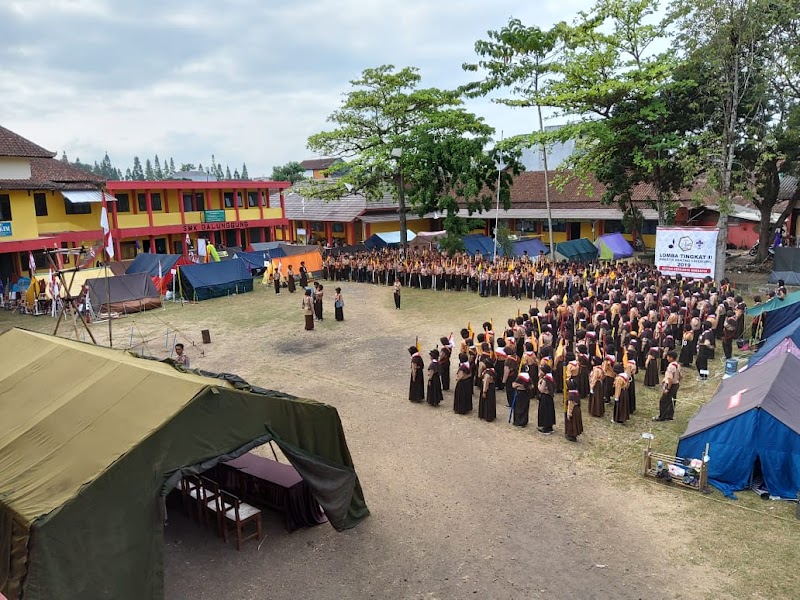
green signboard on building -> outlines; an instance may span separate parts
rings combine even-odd
[[[203,216],[203,222],[208,223],[225,222],[225,210],[205,210]]]
[[[7,237],[12,236],[12,222],[0,222],[0,237]]]

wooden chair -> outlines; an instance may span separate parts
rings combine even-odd
[[[198,519],[202,521],[204,518],[204,510],[202,484],[199,477],[194,475],[188,475],[181,478],[180,487],[183,499],[184,507],[187,513],[191,514],[194,511],[197,515]]]
[[[237,550],[241,551],[241,545],[245,541],[256,537],[260,543],[263,537],[261,510],[249,504],[240,501],[236,496],[221,490],[216,500],[220,522],[222,527],[223,539],[227,544],[228,536],[229,522],[234,524],[237,537]],[[245,536],[243,531],[246,524],[254,521],[257,528],[255,532]]]
[[[207,525],[209,516],[213,514],[213,522],[221,536],[220,528],[219,509],[217,500],[220,494],[220,489],[218,484],[214,481],[202,476],[198,477],[201,487],[201,493],[202,497],[200,505],[203,523]]]

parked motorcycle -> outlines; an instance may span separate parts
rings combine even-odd
[[[757,241],[751,248],[749,251],[749,256],[753,256],[753,257],[757,256],[759,249],[760,242]],[[768,248],[769,257],[774,256],[775,252],[774,247],[772,247]]]

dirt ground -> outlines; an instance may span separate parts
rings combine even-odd
[[[286,534],[278,514],[265,513],[266,540],[260,546],[250,541],[240,553],[176,511],[165,530],[167,599],[430,598],[729,598],[740,574],[722,568],[713,555],[714,537],[703,548],[691,534],[698,501],[684,494],[670,493],[604,465],[621,457],[634,466],[641,451],[640,435],[650,418],[647,405],[615,440],[618,450],[608,451],[605,431],[611,426],[584,415],[586,434],[574,445],[561,435],[541,436],[532,425],[522,431],[508,424],[504,399],[498,395],[498,420],[487,425],[473,413],[464,417],[452,413],[452,390],[439,408],[408,403],[408,348],[419,335],[426,354],[440,336],[491,318],[497,324],[529,306],[506,299],[482,299],[473,294],[405,290],[402,310],[394,310],[389,288],[344,283],[345,322],[333,321],[332,283],[324,282],[327,294],[325,320],[312,332],[304,331],[299,294],[276,294],[258,285],[254,293],[189,305],[169,304],[166,309],[114,321],[115,345],[162,356],[175,339],[186,343],[195,368],[236,373],[255,384],[336,405],[372,516],[350,531],[338,533],[329,524]],[[53,326],[48,317],[1,317],[0,324],[48,330]],[[107,324],[92,325],[100,343],[107,343]],[[210,329],[212,344],[200,344],[200,329]],[[733,523],[739,514],[721,514],[718,521]]]

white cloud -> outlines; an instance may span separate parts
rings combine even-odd
[[[474,59],[473,44],[489,30],[502,27],[511,15],[544,28],[559,20],[571,20],[578,10],[590,8],[590,0],[564,0],[525,4],[509,0],[442,0],[434,3],[427,0],[302,0],[280,3],[255,0],[162,2],[148,0],[126,3],[98,0],[20,0],[0,4],[0,36],[5,40],[0,52],[0,95],[5,99],[2,124],[55,151],[66,150],[70,157],[98,161],[107,150],[118,167],[128,167],[134,155],[171,157],[180,162],[209,163],[211,154],[234,169],[246,161],[250,175],[268,175],[273,165],[311,156],[305,146],[309,135],[326,127],[326,117],[337,107],[344,92],[363,69],[388,63],[419,66],[425,86],[451,87],[469,80],[460,64]],[[486,100],[474,100],[467,105],[507,136],[531,130],[535,125],[532,113],[500,107]]]

